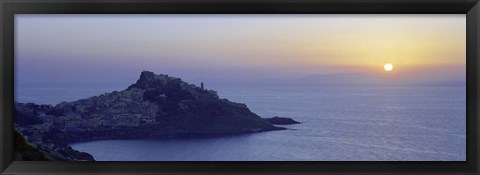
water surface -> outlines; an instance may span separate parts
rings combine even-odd
[[[228,137],[201,139],[147,140],[104,140],[72,144],[72,148],[93,154],[96,160],[121,161],[166,161],[201,160],[212,161],[231,160],[250,161],[254,160],[265,161],[287,161],[310,160],[341,161],[393,161],[397,160],[436,161],[464,161],[466,157],[466,142],[465,129],[466,103],[464,86],[439,87],[435,86],[413,87],[258,87],[217,87],[220,96],[237,102],[245,103],[254,112],[263,117],[283,116],[292,118],[303,123],[287,126],[289,130],[267,132]]]

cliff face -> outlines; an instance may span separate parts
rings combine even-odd
[[[249,110],[245,104],[235,103],[225,99],[220,99],[215,91],[207,90],[185,82],[178,78],[162,75],[158,75],[144,70],[136,82],[123,91],[108,93],[72,102],[65,102],[54,106],[30,104],[16,104],[16,128],[36,143],[48,147],[54,147],[58,146],[65,148],[68,143],[90,140],[107,139],[126,139],[189,137],[205,137],[223,135],[249,133],[285,129],[274,126]]]

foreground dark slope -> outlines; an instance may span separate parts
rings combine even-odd
[[[136,82],[123,91],[108,93],[72,102],[65,102],[55,106],[17,103],[15,109],[15,121],[17,130],[29,137],[29,141],[39,146],[52,149],[65,148],[69,143],[93,140],[108,139],[152,139],[190,137],[206,137],[250,133],[286,129],[277,127],[250,111],[245,104],[236,103],[225,99],[220,99],[215,91],[207,90],[185,82],[178,78],[162,75],[156,75],[152,72],[144,71]]]

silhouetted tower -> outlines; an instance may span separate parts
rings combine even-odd
[[[204,90],[204,84],[205,83],[201,82],[201,89]]]

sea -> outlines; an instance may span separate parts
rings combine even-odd
[[[219,86],[214,88],[221,98],[246,104],[251,111],[262,117],[288,117],[302,123],[294,125],[285,125],[289,130],[265,132],[224,137],[191,139],[148,140],[102,140],[70,144],[73,149],[89,153],[98,161],[466,161],[466,86],[384,86],[380,87],[368,86]],[[28,87],[16,90],[16,102],[33,102],[43,104],[56,104],[62,101],[71,101],[121,89],[115,87],[39,88]]]

